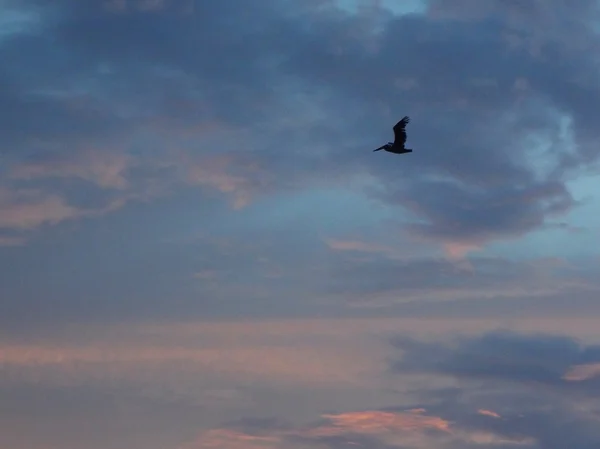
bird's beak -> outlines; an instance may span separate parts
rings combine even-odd
[[[384,148],[383,146],[381,147],[380,147],[372,151],[374,152],[378,151]]]

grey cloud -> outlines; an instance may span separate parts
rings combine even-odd
[[[175,204],[159,210],[149,204],[137,203],[99,222],[90,222],[84,227],[73,225],[50,232],[51,242],[33,241],[30,248],[4,248],[8,257],[0,261],[3,276],[0,291],[4,299],[0,320],[5,328],[17,333],[29,332],[47,322],[59,327],[70,321],[97,322],[198,319],[221,317],[342,316],[408,316],[421,317],[444,316],[462,317],[583,316],[598,313],[598,287],[595,265],[589,262],[571,267],[547,264],[542,261],[515,261],[499,258],[473,257],[457,263],[440,257],[409,257],[398,259],[407,250],[403,243],[385,254],[332,250],[319,238],[319,228],[310,215],[279,212],[278,223],[265,222],[262,212],[271,205],[230,213],[215,199],[179,219],[178,210],[198,198],[197,194],[175,196]],[[132,219],[134,213],[142,216],[143,226]],[[95,190],[82,189],[80,194],[91,195]],[[79,197],[71,196],[71,202],[84,202]],[[40,255],[40,248],[49,250]],[[171,237],[165,241],[164,232]]]
[[[38,38],[41,42],[32,47],[32,53],[41,50],[40,46],[47,34],[54,37],[53,53],[65,53],[60,75],[85,83],[91,91],[117,98],[124,95],[138,107],[137,115],[148,114],[147,107],[168,115],[177,114],[175,98],[190,104],[197,103],[197,111],[184,119],[200,121],[208,117],[199,114],[198,102],[209,106],[209,112],[226,112],[234,122],[237,114],[255,115],[258,108],[248,109],[270,91],[271,79],[265,65],[271,56],[268,51],[268,43],[260,31],[272,16],[273,2],[264,2],[252,9],[244,8],[243,15],[236,1],[227,1],[212,5],[197,2],[190,13],[185,7],[185,2],[163,2],[164,7],[149,11],[131,9],[124,13],[117,13],[105,8],[103,2],[79,2],[65,1],[56,3],[51,9],[58,18]],[[24,72],[32,67],[23,67]]]
[[[559,319],[567,317],[582,317],[588,315],[595,315],[600,312],[597,289],[571,287],[552,293],[549,288],[545,293],[534,296],[529,292],[515,293],[513,297],[509,291],[502,297],[484,297],[487,292],[479,293],[479,298],[436,300],[415,300],[387,308],[393,310],[397,315],[419,317],[440,317],[469,318],[502,317],[507,319],[544,316]],[[568,303],[564,298],[569,298]]]
[[[19,95],[11,100],[29,129],[12,122],[13,141],[31,148],[31,141],[66,135],[71,128],[80,137],[146,131],[159,119],[188,126],[212,120],[224,122],[240,133],[239,138],[211,151],[243,155],[261,166],[256,191],[265,193],[327,181],[344,185],[353,174],[372,173],[382,184],[382,191],[374,195],[389,205],[410,209],[425,223],[408,228],[420,235],[441,242],[483,243],[495,239],[517,236],[543,226],[553,216],[566,213],[576,205],[564,185],[566,169],[573,170],[597,159],[595,113],[590,106],[600,93],[596,81],[597,67],[590,53],[595,47],[590,21],[592,4],[585,1],[562,16],[538,3],[523,9],[511,2],[488,2],[466,21],[453,21],[447,15],[458,11],[447,2],[430,2],[430,11],[446,11],[447,16],[415,15],[396,17],[380,13],[369,17],[349,16],[335,10],[266,1],[249,9],[232,0],[211,4],[197,2],[192,10],[186,2],[163,2],[161,9],[145,10],[130,8],[122,13],[108,10],[99,2],[76,2],[67,0],[42,7],[47,21],[34,32],[17,34],[0,45],[0,54],[6,62],[8,83],[20,83]],[[413,116],[408,140],[417,152],[402,160],[367,156],[369,148],[390,136],[392,123],[401,112]],[[526,138],[541,134],[555,141],[548,157],[555,157],[553,168],[541,174]],[[576,152],[569,153],[559,133],[560,114],[572,117]],[[540,51],[534,55],[527,47],[512,46],[506,35],[528,36],[535,32]],[[49,106],[30,108],[24,99],[42,86],[36,101],[49,102]],[[563,31],[560,36],[543,32],[549,21]],[[82,91],[86,100],[73,112],[72,100]],[[48,73],[38,70],[42,55],[51,62]],[[322,112],[318,121],[308,119],[316,110]],[[58,88],[65,92],[62,98],[49,93]],[[301,92],[310,104],[298,103]],[[16,50],[28,48],[23,59]],[[159,144],[170,145],[170,135]],[[564,1],[552,3],[564,9]],[[42,2],[25,2],[39,7]]]
[[[540,449],[559,449],[565,447],[588,449],[596,448],[600,440],[600,432],[597,426],[597,418],[593,413],[582,413],[571,403],[558,399],[550,394],[542,394],[525,389],[490,389],[486,395],[467,386],[456,390],[454,397],[440,400],[439,391],[433,390],[423,394],[439,400],[421,404],[427,407],[428,413],[439,416],[453,423],[454,429],[469,432],[483,436],[487,434],[497,436],[497,443],[489,443],[488,447],[502,449],[516,446],[508,441],[502,443],[501,439],[526,442],[521,447]],[[500,414],[499,419],[477,413],[477,409],[481,407],[482,401],[493,405],[491,410]],[[448,446],[457,449],[482,447],[480,444],[462,443]]]
[[[481,380],[495,382],[501,381],[544,384],[567,389],[572,392],[581,391],[598,392],[598,380],[593,378],[579,382],[573,382],[563,378],[574,365],[600,363],[600,346],[583,344],[569,337],[550,335],[523,335],[499,331],[478,337],[458,337],[454,344],[426,343],[418,342],[402,337],[395,338],[392,345],[403,350],[402,359],[393,366],[395,370],[421,371],[453,376],[459,379]]]
[[[382,197],[389,202],[401,204],[419,216],[426,219],[426,223],[410,223],[405,225],[406,229],[418,236],[436,239],[443,242],[447,240],[479,244],[502,236],[518,236],[525,231],[543,227],[546,223],[546,219],[566,213],[574,206],[575,202],[563,183],[550,181],[539,184],[532,182],[525,186],[505,185],[490,189],[475,188],[453,182],[433,181],[418,181],[385,192]]]
[[[341,296],[350,304],[366,306],[393,306],[398,313],[416,315],[441,314],[457,314],[475,316],[482,314],[514,314],[514,308],[517,304],[521,312],[535,313],[558,311],[566,312],[563,298],[567,295],[587,310],[595,310],[594,301],[600,287],[589,275],[585,264],[571,267],[546,266],[538,261],[514,261],[502,258],[474,257],[459,262],[443,258],[428,257],[412,258],[373,254],[353,257],[347,254],[330,254],[326,267],[327,275],[322,288],[328,293]]]
[[[21,154],[37,150],[45,150],[63,146],[68,146],[85,136],[86,139],[101,139],[104,133],[122,129],[123,123],[109,111],[98,108],[91,101],[84,101],[82,105],[77,105],[76,100],[70,103],[58,95],[35,93],[25,90],[20,91],[11,83],[3,84],[0,79],[0,100],[2,104],[0,111],[0,128],[4,141],[2,148],[2,153],[9,153],[17,152]],[[3,48],[0,44],[0,53]]]
[[[588,61],[588,53],[581,50],[557,59],[551,47],[561,43],[549,40],[544,59],[536,58],[523,50],[511,49],[502,37],[506,25],[502,22],[484,19],[480,22],[439,24],[419,17],[397,19],[387,24],[380,51],[376,55],[352,59],[351,54],[363,54],[358,46],[351,47],[345,56],[326,55],[326,47],[314,45],[310,57],[297,58],[304,63],[293,65],[289,72],[305,71],[315,80],[347,95],[361,96],[367,111],[376,109],[377,101],[393,105],[395,110],[411,110],[414,119],[409,136],[413,145],[424,149],[397,167],[373,161],[370,169],[384,181],[389,193],[384,199],[410,207],[413,203],[421,205],[420,217],[433,223],[431,235],[453,240],[476,240],[484,234],[486,239],[518,234],[537,228],[553,213],[568,211],[573,203],[560,177],[568,161],[571,168],[577,159],[561,148],[555,168],[538,180],[534,162],[525,161],[524,156],[529,150],[525,139],[533,133],[544,134],[558,142],[558,112],[594,118],[584,98],[597,98],[598,88],[589,85],[585,90],[571,81],[581,74],[598,71]],[[454,204],[467,204],[472,212],[455,209],[456,215],[444,214],[439,208],[447,189],[454,186],[453,200],[445,203],[450,210]],[[402,91],[391,89],[398,75],[418,80],[417,87]],[[497,87],[486,89],[468,84],[469,78],[488,78],[496,81]],[[514,87],[522,79],[528,80],[531,89],[523,93]],[[453,183],[439,184],[431,179],[448,176]],[[507,227],[501,231],[489,224],[499,220]],[[492,211],[488,205],[505,202],[504,207]],[[580,163],[597,157],[581,153]],[[588,142],[577,140],[582,151],[589,147]],[[548,201],[556,204],[550,208],[543,206]],[[594,126],[587,124],[588,132],[594,132]],[[395,192],[408,192],[404,196]]]
[[[528,447],[543,449],[556,449],[567,447],[590,449],[600,444],[600,430],[597,425],[599,412],[596,399],[600,392],[597,378],[579,382],[566,381],[563,376],[573,365],[600,362],[600,346],[581,342],[567,336],[551,334],[519,334],[503,331],[496,331],[484,335],[450,338],[445,341],[418,341],[402,336],[393,339],[392,345],[403,352],[401,361],[393,363],[393,370],[399,373],[418,372],[451,376],[461,382],[448,389],[425,389],[414,394],[423,400],[409,405],[416,408],[425,408],[432,414],[452,422],[455,428],[480,433],[489,432],[502,437],[514,439],[530,438],[532,442]],[[495,418],[477,413],[477,409],[486,409],[498,414]],[[497,447],[505,447],[500,442]]]

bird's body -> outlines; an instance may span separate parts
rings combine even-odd
[[[413,150],[405,147],[407,137],[405,128],[410,121],[409,117],[405,115],[393,128],[395,138],[394,142],[390,142],[372,151],[386,150],[385,151],[396,154],[403,154],[412,152]]]

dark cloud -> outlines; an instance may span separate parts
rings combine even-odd
[[[209,6],[195,1],[192,9],[186,8],[187,2],[158,2],[156,9],[131,8],[121,11],[105,7],[108,2],[96,1],[75,2],[63,1],[39,7],[47,19],[43,28],[38,33],[17,35],[1,47],[14,74],[20,76],[29,75],[30,85],[49,88],[64,87],[67,100],[77,90],[111,103],[112,112],[121,115],[120,119],[134,118],[141,120],[155,114],[197,123],[225,113],[227,119],[235,122],[237,117],[251,117],[256,115],[259,104],[270,91],[272,83],[265,66],[271,56],[268,44],[260,30],[268,26],[273,13],[271,1],[241,13],[236,2],[228,1]],[[40,62],[39,57],[53,59],[53,71],[42,80],[34,71]],[[29,49],[26,58],[19,57],[24,45]],[[180,115],[182,103],[186,113]]]
[[[250,9],[233,0],[210,4],[202,2],[159,2],[152,8],[136,2],[120,2],[126,9],[108,8],[104,2],[66,0],[52,3],[29,1],[21,5],[41,10],[41,25],[3,39],[0,50],[4,63],[5,133],[11,140],[11,151],[27,152],[50,144],[74,149],[67,139],[102,139],[150,129],[159,120],[186,126],[217,120],[245,134],[244,140],[217,150],[247,155],[262,167],[260,191],[301,186],[326,179],[345,184],[351,174],[371,173],[383,184],[378,199],[411,210],[423,223],[408,228],[419,235],[440,241],[479,243],[519,235],[541,227],[550,217],[568,212],[575,204],[564,184],[565,169],[574,170],[597,159],[595,98],[599,96],[595,50],[597,46],[592,24],[595,13],[593,2],[580,2],[573,8],[557,0],[548,4],[492,1],[469,7],[470,14],[448,1],[431,2],[425,15],[392,16],[381,10],[360,17],[314,3],[261,2]],[[394,120],[406,113],[413,117],[408,141],[417,151],[404,159],[366,155],[370,148],[389,137]],[[558,130],[561,117],[571,117],[576,148],[571,151]],[[531,136],[546,137],[555,143],[545,156],[532,156]],[[540,175],[540,158],[549,161],[551,167]]]
[[[327,47],[313,48],[311,59],[298,58],[304,65],[294,66],[292,73],[304,68],[315,80],[347,95],[360,96],[367,111],[378,103],[388,105],[395,111],[409,110],[414,117],[409,138],[424,151],[397,167],[373,165],[371,169],[386,183],[386,200],[412,209],[431,226],[420,231],[428,236],[454,240],[470,241],[519,234],[540,227],[546,218],[554,213],[567,211],[573,203],[560,178],[566,161],[575,162],[563,143],[559,152],[559,165],[540,178],[535,167],[541,160],[525,160],[532,149],[527,139],[537,134],[558,142],[559,114],[595,117],[583,98],[597,96],[597,89],[590,86],[585,88],[572,81],[583,73],[597,70],[588,59],[589,46],[566,54],[556,53],[564,45],[558,40],[545,37],[542,57],[536,57],[522,48],[511,48],[504,38],[510,24],[499,17],[486,16],[469,22],[441,22],[416,16],[389,21],[379,41],[381,45],[377,54],[352,59],[351,55],[365,53],[355,44],[344,56],[326,55]],[[404,90],[393,87],[404,79],[415,80],[416,85]],[[587,141],[577,141],[585,152]],[[594,126],[588,123],[587,129],[593,132]],[[581,153],[582,161],[588,157]]]
[[[581,342],[566,336],[551,334],[519,334],[503,331],[497,331],[479,336],[459,337],[442,342],[419,342],[400,336],[393,340],[393,346],[403,351],[402,360],[393,365],[394,372],[415,372],[448,375],[460,381],[456,386],[446,389],[429,389],[420,393],[423,402],[412,404],[413,407],[424,407],[431,413],[450,421],[458,428],[481,433],[485,431],[509,439],[528,439],[532,442],[524,447],[555,449],[563,447],[596,448],[600,441],[600,432],[597,424],[600,411],[597,406],[598,380],[592,376],[585,380],[564,379],[574,366],[600,363],[600,346]],[[481,413],[481,409],[489,411],[496,415]]]
[[[496,382],[506,381],[533,385],[537,384],[563,388],[572,393],[579,391],[594,392],[598,394],[598,379],[593,375],[586,379],[573,380],[568,378],[569,371],[579,365],[600,364],[600,345],[586,345],[568,337],[549,335],[522,335],[509,332],[498,331],[478,337],[460,337],[453,343],[446,344],[434,343],[423,343],[401,337],[396,338],[393,342],[393,346],[403,350],[402,358],[393,368],[398,371],[404,370],[433,373],[452,376],[460,379]]]
[[[114,111],[108,111],[92,99],[83,97],[81,104],[77,104],[77,98],[61,98],[60,93],[36,93],[17,85],[9,80],[0,80],[0,100],[2,104],[0,111],[0,130],[3,136],[3,142],[2,153],[9,153],[18,152],[22,154],[42,150],[52,150],[58,147],[68,147],[80,138],[101,140],[105,133],[121,130],[125,124],[114,115]],[[0,54],[3,48],[0,43]]]
[[[227,424],[213,435],[228,438],[219,441],[262,440],[281,444],[323,447],[338,449],[353,447],[398,448],[437,447],[448,449],[474,449],[483,445],[495,449],[505,449],[517,446],[532,449],[558,449],[566,447],[593,449],[600,443],[600,409],[597,403],[598,390],[591,384],[582,383],[582,390],[567,389],[562,374],[574,365],[600,362],[600,346],[581,342],[569,337],[555,334],[520,334],[498,331],[481,335],[425,342],[399,337],[392,342],[395,347],[403,350],[403,361],[393,367],[398,374],[414,372],[452,375],[462,382],[448,388],[439,388],[435,383],[410,391],[419,401],[378,410],[356,410],[322,415],[320,419],[301,427],[283,424],[279,420],[263,419],[257,420],[249,419]]]
[[[600,439],[600,433],[597,426],[597,416],[592,412],[580,412],[572,404],[558,400],[550,395],[545,395],[541,398],[530,391],[498,390],[486,395],[475,395],[467,387],[456,391],[456,398],[426,403],[428,413],[439,416],[452,423],[453,429],[478,435],[484,440],[488,437],[487,447],[503,449],[515,446],[515,442],[521,442],[520,447],[539,449],[558,449],[566,446],[585,449],[596,447]],[[494,413],[499,412],[496,418],[477,412],[478,405],[485,401],[494,405]],[[451,448],[470,448],[481,447],[481,442],[461,442],[444,446]],[[431,390],[429,395],[436,397],[437,390]],[[490,438],[493,434],[495,441]]]
[[[442,316],[456,315],[481,316],[498,314],[515,316],[525,313],[532,315],[570,313],[583,310],[595,310],[594,302],[599,288],[587,271],[587,265],[566,266],[560,263],[555,265],[543,260],[513,260],[496,257],[471,257],[465,260],[457,261],[441,257],[401,257],[402,249],[389,248],[390,254],[365,254],[357,251],[331,254],[326,264],[327,276],[323,283],[326,293],[342,296],[349,304],[368,306],[395,305],[394,310],[403,315],[422,316],[432,314]],[[565,294],[574,300],[570,307],[564,304]],[[573,304],[577,304],[582,308],[573,308]]]
[[[492,189],[476,188],[450,181],[418,181],[387,192],[384,198],[392,203],[396,202],[406,207],[417,215],[428,220],[423,224],[407,224],[406,228],[411,232],[422,237],[428,237],[441,241],[451,241],[481,243],[503,236],[516,236],[524,231],[544,227],[547,218],[564,214],[575,204],[564,184],[554,181],[550,181],[537,184],[533,182],[525,186],[506,185]]]
[[[556,293],[548,292],[533,296],[525,292],[520,294],[518,292],[512,297],[507,294],[502,297],[487,297],[485,292],[478,294],[478,298],[458,299],[442,301],[436,300],[415,300],[389,308],[396,313],[403,316],[423,317],[466,318],[472,318],[499,317],[516,319],[528,317],[533,318],[543,316],[559,319],[567,317],[581,317],[588,314],[595,315],[600,311],[600,306],[597,301],[598,291],[592,289],[571,287],[564,289],[557,289]],[[567,296],[569,301],[564,301]]]

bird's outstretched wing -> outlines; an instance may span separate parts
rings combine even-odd
[[[406,141],[407,137],[405,127],[410,122],[410,118],[408,116],[404,116],[393,128],[395,138],[394,142],[395,146],[401,146],[403,147]]]

